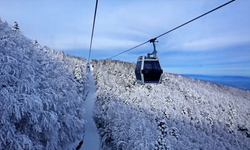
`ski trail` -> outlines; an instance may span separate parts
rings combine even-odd
[[[85,120],[87,121],[85,128],[85,132],[83,144],[81,148],[81,150],[99,150],[100,143],[99,136],[96,126],[96,125],[92,117],[93,115],[93,109],[95,100],[95,96],[96,88],[93,76],[91,70],[89,73],[89,92],[85,102],[86,111],[85,116],[86,116]],[[92,68],[90,69],[92,70]]]

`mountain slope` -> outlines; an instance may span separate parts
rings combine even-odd
[[[62,52],[56,52],[31,41],[22,35],[20,31],[11,29],[6,22],[0,21],[0,109],[1,120],[0,123],[0,149],[62,149],[63,144],[74,141],[77,139],[82,139],[85,124],[83,119],[84,111],[84,101],[87,91],[87,83],[86,60],[66,55]]]
[[[164,73],[162,84],[158,84],[140,85],[135,82],[134,71],[135,64],[109,60],[93,60],[94,70],[94,74],[97,86],[97,96],[94,117],[98,127],[102,141],[102,149],[142,149],[146,150],[159,149],[221,149],[250,149],[250,91],[234,88],[200,80],[173,74]]]

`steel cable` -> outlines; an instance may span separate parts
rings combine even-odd
[[[95,26],[96,14],[97,12],[98,0],[96,0],[96,2],[94,16],[92,28],[92,31],[91,38],[89,51],[88,64],[89,64],[91,53],[93,38],[94,30]]]
[[[168,31],[163,33],[163,34],[158,35],[160,36],[156,36],[156,37],[149,40],[140,44],[129,49],[115,55],[109,58],[111,59],[126,52],[130,51],[145,44],[149,42],[153,39],[156,39],[173,31],[183,26],[196,20],[210,13],[223,7],[233,2],[234,1],[236,0],[232,0],[228,2],[213,9],[195,18],[180,25]]]

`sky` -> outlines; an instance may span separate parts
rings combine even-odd
[[[236,0],[230,4],[176,30],[157,39],[156,47],[162,68],[166,72],[182,74],[218,75],[241,76],[250,76],[250,0]],[[121,0],[117,1],[113,0],[99,0],[91,55],[91,59],[106,59],[157,36],[182,24],[212,9],[229,1],[229,0],[168,0]],[[95,5],[95,0],[45,0],[41,1],[27,0],[0,0],[0,17],[2,21],[7,21],[10,26],[17,20],[22,33],[28,38],[37,40],[39,44],[47,46],[58,51],[63,51],[71,55],[87,58],[90,45],[90,41]],[[136,63],[138,56],[145,55],[153,51],[153,46],[150,42],[140,47],[118,56],[112,59]]]

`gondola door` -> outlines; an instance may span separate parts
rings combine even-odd
[[[143,69],[142,73],[144,78],[144,83],[159,83],[161,78],[162,70],[160,66],[159,61],[152,60],[148,61],[145,60],[144,63]]]

